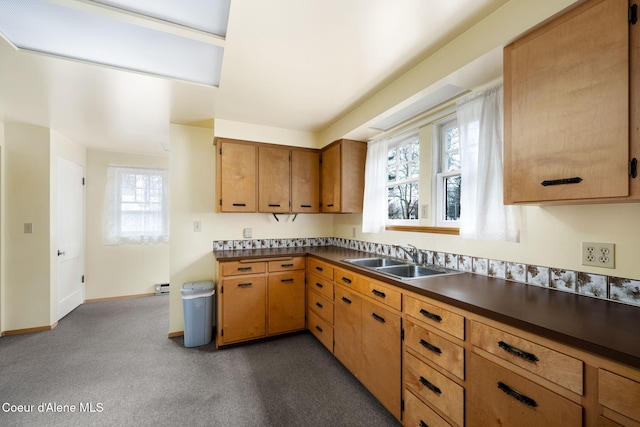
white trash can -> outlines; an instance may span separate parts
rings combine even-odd
[[[212,339],[213,313],[213,298],[215,290],[213,281],[185,282],[181,289],[181,294],[183,302],[184,324],[184,343],[185,347],[193,347],[205,345],[210,343]]]

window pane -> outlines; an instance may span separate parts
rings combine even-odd
[[[461,178],[459,175],[445,178],[445,220],[456,221],[460,219],[460,190]]]
[[[418,219],[418,183],[408,183],[405,184],[394,186],[388,188],[388,219]]]

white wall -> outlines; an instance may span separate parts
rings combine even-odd
[[[107,169],[109,165],[162,168],[169,168],[169,155],[144,155],[88,150],[87,155],[86,180],[86,248],[85,299],[90,300],[155,293],[155,283],[169,283],[169,243],[109,245],[103,243],[104,198],[107,182]]]
[[[186,282],[200,280],[215,280],[214,261],[212,252],[214,240],[243,239],[243,228],[252,228],[254,239],[266,238],[323,237],[331,236],[333,232],[333,215],[299,215],[293,223],[292,216],[281,215],[279,223],[269,214],[219,214],[215,212],[215,148],[213,144],[214,135],[262,142],[273,141],[288,145],[311,146],[316,135],[226,121],[219,129],[217,120],[214,130],[173,124],[171,128],[170,172],[171,176],[171,239],[170,262],[171,287],[170,318],[170,333],[178,333],[183,330],[182,303],[179,288]],[[201,232],[194,232],[194,221],[201,221]]]

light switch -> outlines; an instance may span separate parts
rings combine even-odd
[[[194,232],[201,232],[201,221],[194,221]]]
[[[24,233],[27,234],[32,234],[33,232],[33,224],[31,223],[24,223]]]

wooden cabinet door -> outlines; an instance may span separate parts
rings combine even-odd
[[[624,0],[590,0],[506,47],[504,51],[504,203],[517,203],[626,197],[629,193],[629,39],[628,2]]]
[[[293,149],[291,152],[291,211],[298,213],[306,212],[309,213],[316,213],[320,211],[320,155],[318,150],[297,150]]]
[[[334,354],[338,360],[340,360],[357,378],[361,378],[361,363],[362,359],[361,336],[361,310],[362,302],[361,298],[354,292],[349,291],[337,285],[335,289],[334,314]]]
[[[581,427],[583,423],[581,406],[491,362],[471,352],[468,358],[469,362],[468,369],[467,394],[467,416],[466,423],[467,427],[482,426],[559,427]]]
[[[290,211],[290,151],[288,147],[268,146],[261,145],[258,149],[258,181],[259,185],[258,196],[259,200],[258,207],[259,212],[281,213]]]
[[[377,399],[399,420],[401,416],[401,321],[400,316],[373,303],[363,299],[362,304],[362,382]]]
[[[341,212],[346,213],[358,213],[362,212],[363,206],[365,166],[367,145],[365,142],[350,140],[342,140],[341,177]]]
[[[321,156],[321,212],[340,212],[341,208],[340,202],[341,198],[341,144],[333,144],[322,150]]]
[[[237,276],[231,279],[222,279],[220,299],[222,298],[221,304],[218,306],[222,308],[222,326],[221,337],[224,342],[220,344],[257,338],[265,336],[266,330],[266,275],[249,276]]]
[[[217,181],[218,203],[217,208],[218,212],[256,212],[257,184],[257,145],[234,140],[221,139],[217,141],[218,146],[217,157]]]
[[[304,270],[287,272],[271,273],[268,278],[268,293],[267,298],[268,304],[268,319],[267,334],[270,335],[304,329],[305,327],[305,289]]]

